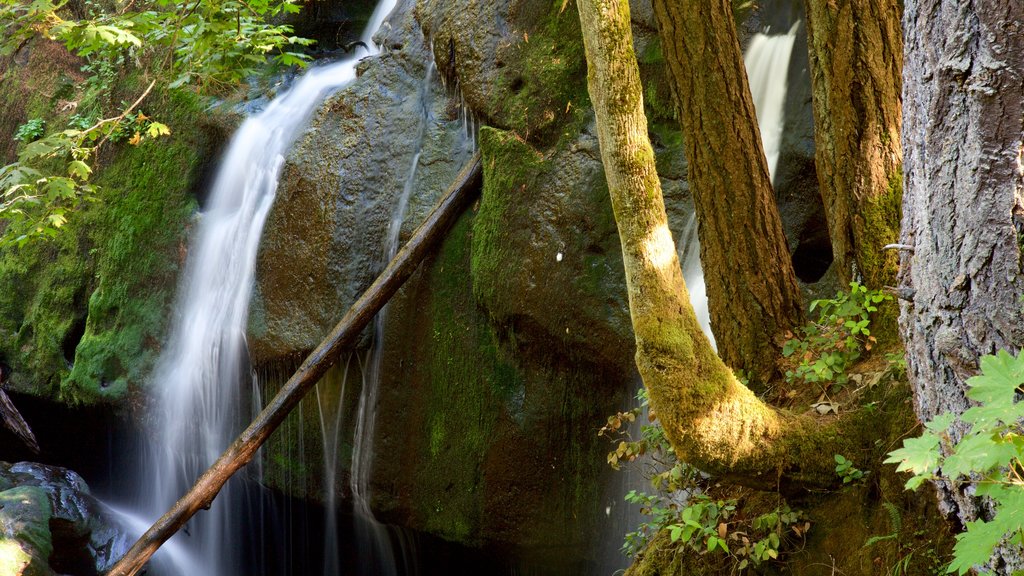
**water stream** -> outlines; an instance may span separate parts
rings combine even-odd
[[[358,59],[379,52],[372,39],[397,0],[380,1],[361,39],[368,47],[337,63],[313,67],[292,85],[287,92],[267,104],[262,111],[246,119],[231,140],[210,193],[208,207],[201,216],[177,299],[170,337],[154,373],[155,393],[147,461],[139,462],[140,514],[153,521],[171,506],[227,446],[241,428],[244,385],[251,379],[244,339],[256,253],[265,219],[273,202],[284,157],[318,105],[329,94],[353,81]],[[235,510],[243,504],[239,482],[231,481],[207,512],[197,515],[174,540],[189,551],[203,574],[220,575],[239,574],[241,569],[240,547],[232,540],[238,531]],[[194,570],[179,564],[175,572],[195,574]]]

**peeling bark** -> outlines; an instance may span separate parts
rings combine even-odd
[[[774,372],[784,333],[803,324],[803,305],[773,193],[739,43],[730,0],[653,1],[664,53],[669,65],[685,137],[690,186],[695,199],[702,259],[709,298],[711,322],[722,358],[733,368],[746,370],[755,380],[767,381]]]
[[[903,111],[904,183],[902,243],[911,246],[901,257],[900,291],[907,299],[901,305],[900,329],[907,348],[908,372],[915,391],[916,410],[922,421],[947,411],[959,414],[969,407],[965,381],[977,373],[979,356],[1004,349],[1016,352],[1024,345],[1022,250],[1024,215],[1024,4],[1019,0],[982,0],[968,3],[951,0],[907,0],[904,23],[905,58]],[[971,491],[942,481],[937,486],[941,509],[965,523],[988,513]],[[1005,548],[996,552],[993,567],[1000,574],[1024,565],[1015,553]],[[960,439],[963,429],[953,430],[953,440]]]

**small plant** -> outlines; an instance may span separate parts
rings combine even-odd
[[[92,127],[95,123],[97,119],[86,116],[83,116],[79,114],[74,114],[69,120],[68,124],[69,128],[77,130],[86,130]]]
[[[798,381],[817,383],[833,382],[841,385],[847,382],[847,370],[861,355],[862,351],[869,351],[876,341],[870,330],[871,314],[877,311],[878,304],[893,298],[889,295],[876,290],[870,290],[856,282],[851,282],[849,292],[840,292],[832,299],[815,300],[810,307],[811,312],[818,310],[818,320],[800,329],[800,338],[789,332],[782,351],[784,357],[790,359],[785,374],[787,381],[791,383]]]
[[[614,450],[609,453],[608,462],[615,469],[644,457],[644,472],[654,491],[650,493],[634,490],[625,496],[627,502],[638,506],[646,519],[634,530],[625,535],[622,551],[626,556],[635,557],[658,532],[667,531],[671,543],[699,554],[708,554],[731,567],[733,572],[741,572],[778,559],[794,540],[803,538],[810,526],[801,513],[791,509],[784,502],[770,512],[753,518],[745,517],[739,512],[737,499],[715,498],[708,492],[716,489],[700,471],[676,460],[674,453],[653,413],[649,414],[650,424],[641,425],[640,439],[634,441],[629,434],[630,424],[636,422],[647,406],[646,389],[637,394],[640,407],[610,416],[598,434],[616,441]]]
[[[837,453],[834,457],[837,464],[835,470],[837,474],[842,480],[844,484],[849,484],[859,482],[864,480],[868,473],[861,470],[855,467],[852,461]]]
[[[18,127],[14,135],[14,139],[24,142],[32,142],[42,137],[45,132],[45,121],[40,118],[33,118]]]
[[[972,485],[977,496],[989,498],[995,512],[989,520],[980,519],[966,524],[966,531],[958,535],[948,572],[962,575],[986,565],[997,546],[1011,546],[1019,548],[1024,540],[1024,437],[1020,424],[1024,418],[1024,403],[1017,401],[1024,384],[1024,353],[1014,357],[1003,350],[994,355],[981,357],[981,374],[969,379],[967,397],[979,404],[960,414],[957,428],[970,427],[957,442],[950,439],[957,417],[949,413],[939,415],[926,424],[922,436],[905,440],[903,447],[890,453],[886,463],[898,464],[897,471],[913,473],[906,483],[906,489],[915,489],[926,481],[943,477],[965,491]]]

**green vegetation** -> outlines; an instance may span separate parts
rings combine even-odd
[[[647,458],[643,470],[654,491],[649,493],[632,490],[625,497],[627,502],[640,506],[641,513],[648,518],[635,529],[625,535],[622,550],[628,557],[638,557],[662,530],[669,534],[669,546],[683,548],[695,554],[710,555],[708,561],[732,572],[760,569],[766,563],[780,560],[786,551],[795,549],[802,542],[811,526],[802,512],[790,508],[780,496],[776,496],[777,506],[759,513],[752,514],[742,506],[739,498],[711,496],[725,488],[694,468],[677,460],[653,412],[649,412],[650,424],[641,425],[640,438],[633,441],[627,429],[649,408],[646,389],[641,389],[637,395],[641,407],[611,416],[598,434],[617,442],[615,449],[608,454],[608,463],[617,471],[624,464]]]
[[[866,477],[868,473],[857,468],[852,461],[837,453],[834,457],[836,464],[836,473],[842,480],[844,484],[848,484],[863,481]]]
[[[897,471],[913,473],[905,488],[914,490],[928,480],[946,479],[962,490],[972,487],[977,495],[989,499],[994,511],[991,519],[968,522],[964,533],[957,535],[953,561],[947,571],[965,575],[973,569],[986,573],[984,567],[997,546],[1024,546],[1024,438],[1019,424],[1024,418],[1024,403],[1017,401],[1024,380],[1024,353],[1015,357],[1003,350],[996,354],[981,358],[981,374],[969,379],[967,397],[979,404],[957,416],[947,412],[927,422],[922,436],[905,440],[903,447],[892,452],[886,462],[897,464]],[[967,429],[958,441],[953,441],[954,430]]]
[[[781,352],[789,361],[784,375],[789,383],[798,382],[817,383],[825,389],[829,383],[844,385],[848,379],[848,369],[861,357],[862,352],[871,350],[876,341],[870,329],[873,314],[881,303],[893,300],[890,295],[871,289],[852,281],[849,292],[838,292],[834,298],[813,301],[810,306],[810,312],[818,311],[818,320],[800,329],[801,337],[796,337],[790,332]]]
[[[120,10],[110,10],[89,1],[79,10],[72,10],[66,3],[44,0],[28,3],[6,0],[0,3],[0,53],[14,53],[37,37],[58,42],[84,62],[80,70],[88,75],[82,92],[65,106],[97,109],[97,120],[90,124],[82,114],[45,135],[43,118],[33,118],[20,127],[15,137],[25,142],[16,161],[0,168],[0,222],[4,222],[0,245],[13,243],[20,246],[35,238],[55,236],[84,201],[97,199],[97,190],[89,181],[105,143],[125,141],[133,145],[170,134],[170,127],[137,111],[155,88],[173,90],[191,83],[206,92],[217,92],[256,72],[269,59],[280,65],[302,65],[308,57],[291,49],[309,45],[311,41],[293,36],[291,26],[273,23],[278,16],[299,11],[299,5],[293,0],[219,1],[184,3],[156,0],[129,3]],[[135,75],[149,80],[136,96],[112,106],[101,105],[111,95],[118,68],[136,68]]]

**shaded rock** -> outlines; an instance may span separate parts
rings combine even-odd
[[[14,464],[0,463],[0,551],[0,573],[26,576],[59,574],[91,576],[106,572],[113,564],[116,546],[123,545],[124,536],[105,516],[98,501],[92,497],[84,480],[73,471],[48,465],[22,462]],[[12,562],[12,566],[3,566],[4,561]]]

